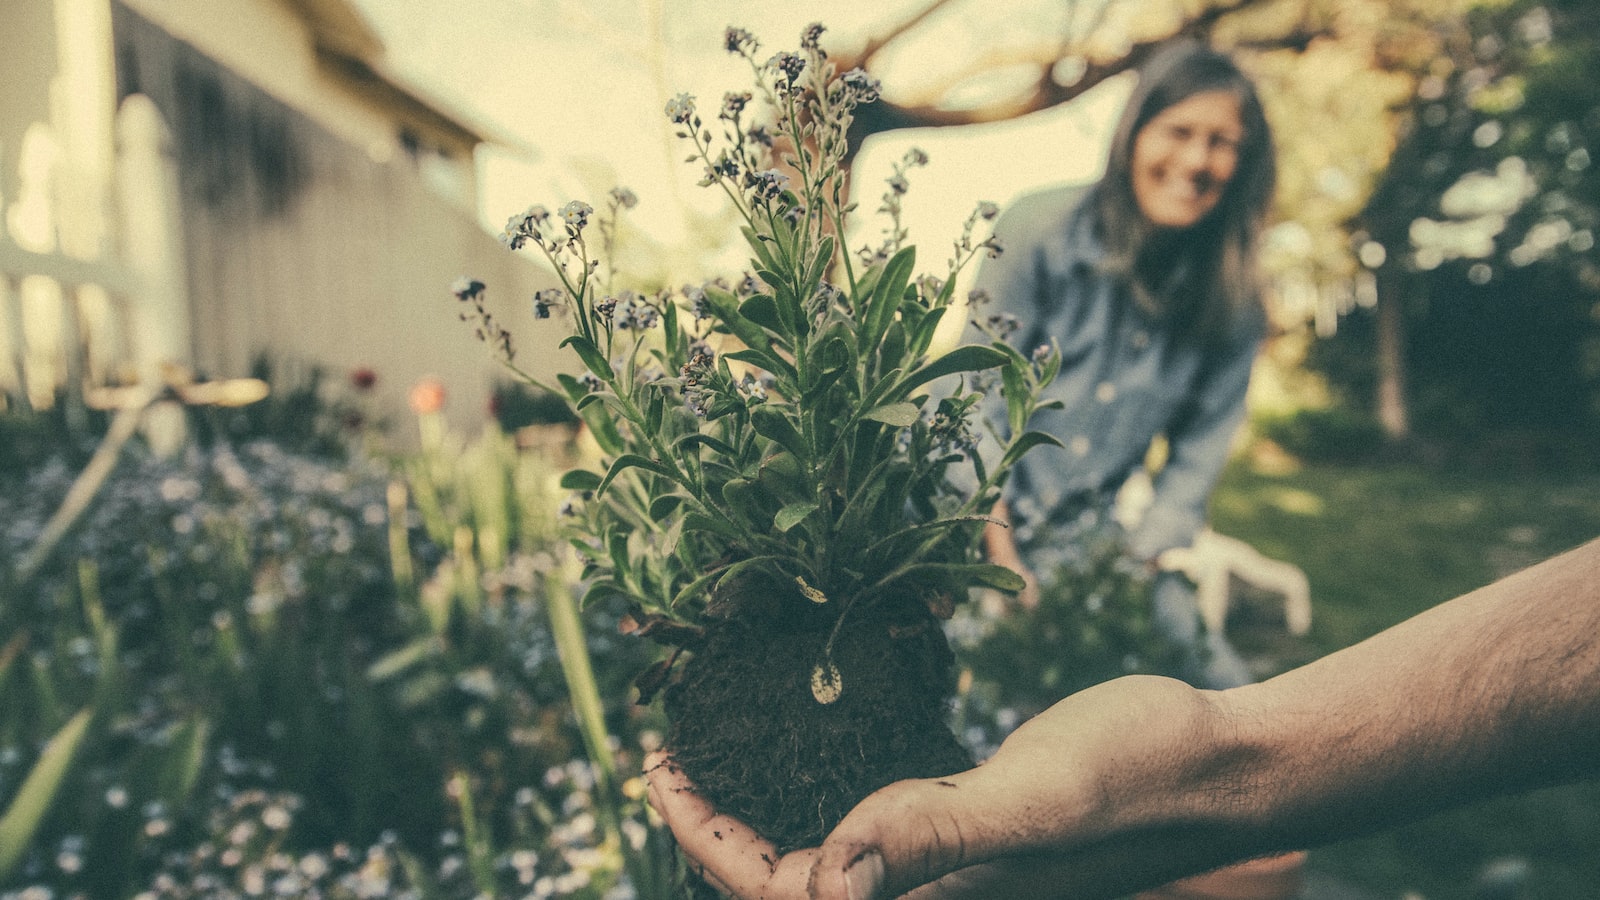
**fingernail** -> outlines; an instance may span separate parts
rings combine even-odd
[[[844,872],[844,879],[848,900],[868,900],[876,895],[885,878],[884,862],[880,854],[873,850],[854,861]]]

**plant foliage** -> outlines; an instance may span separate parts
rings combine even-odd
[[[758,91],[726,94],[713,120],[703,117],[692,97],[680,93],[665,108],[709,186],[723,190],[742,218],[750,272],[655,296],[615,289],[607,255],[619,212],[636,202],[631,192],[615,189],[601,214],[577,201],[552,214],[538,205],[510,220],[503,240],[514,249],[535,246],[554,267],[563,287],[535,295],[535,316],[571,315],[572,333],[561,343],[582,363],[583,375],[558,375],[559,387],[604,453],[599,467],[570,470],[561,483],[575,493],[567,533],[585,563],[589,598],[621,594],[646,614],[691,627],[717,615],[718,589],[755,582],[798,603],[835,604],[841,618],[855,604],[905,590],[943,605],[968,586],[1020,589],[1019,575],[978,560],[975,538],[1010,465],[1030,446],[1055,440],[1023,428],[1060,361],[1052,350],[1027,358],[999,340],[938,350],[938,327],[952,308],[955,274],[980,251],[999,253],[998,243],[974,235],[997,211],[982,203],[968,219],[942,277],[916,276],[917,258],[897,220],[905,168],[926,160],[915,150],[891,178],[883,209],[894,219],[882,246],[851,253],[841,246],[850,212],[842,161],[853,108],[876,99],[877,85],[859,69],[837,74],[817,40],[823,28],[814,24],[802,34],[800,49],[759,61],[757,40],[740,28],[727,30],[726,49],[749,62]],[[997,372],[1008,393],[1011,436],[988,469],[975,451],[974,406]],[[454,291],[485,338],[518,373],[509,337],[484,310],[482,283],[463,278]],[[757,117],[751,104],[758,94],[768,113]]]

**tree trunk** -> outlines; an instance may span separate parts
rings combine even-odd
[[[1410,414],[1408,398],[1406,356],[1406,336],[1402,295],[1405,284],[1403,277],[1391,265],[1382,268],[1378,273],[1376,337],[1377,366],[1376,409],[1379,422],[1387,437],[1395,443],[1410,438]]]

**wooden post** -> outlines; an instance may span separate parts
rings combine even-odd
[[[1410,436],[1410,422],[1407,381],[1405,320],[1402,302],[1407,282],[1398,271],[1398,263],[1392,262],[1379,271],[1376,317],[1377,333],[1377,395],[1376,399],[1377,415],[1386,436],[1392,441],[1406,441]]]
[[[130,298],[130,335],[141,381],[160,381],[163,362],[188,367],[192,360],[191,326],[181,226],[181,204],[176,167],[172,157],[170,132],[151,98],[135,93],[124,100],[117,116],[118,150],[117,183],[124,263],[136,284],[136,296]]]
[[[20,288],[13,275],[0,267],[0,327],[3,331],[5,339],[4,345],[0,347],[0,391],[24,410],[31,409],[26,378],[25,348],[20,303]],[[4,235],[0,232],[0,252],[5,248]]]

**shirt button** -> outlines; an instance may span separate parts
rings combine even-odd
[[[1115,384],[1109,381],[1105,381],[1098,384],[1095,391],[1096,398],[1100,403],[1105,404],[1111,403],[1115,399],[1117,392]]]
[[[1084,457],[1088,455],[1091,445],[1089,439],[1083,435],[1078,435],[1071,438],[1068,445],[1071,452],[1080,457]]]

